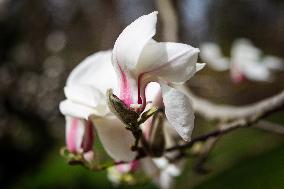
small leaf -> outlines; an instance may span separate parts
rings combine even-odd
[[[156,113],[159,109],[157,107],[153,107],[143,113],[139,119],[138,122],[139,125],[143,123],[149,118]]]
[[[139,118],[139,114],[136,112],[127,107],[124,102],[120,100],[117,96],[113,94],[112,89],[108,89],[107,92],[107,97],[108,105],[111,111],[124,123],[125,123],[127,128],[131,130],[133,127],[137,127],[137,119]]]

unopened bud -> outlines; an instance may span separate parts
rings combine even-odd
[[[153,116],[152,125],[150,132],[149,143],[149,150],[151,154],[158,157],[162,155],[164,151],[165,145],[164,129],[163,124],[163,114],[160,112],[159,112]]]
[[[130,129],[134,127],[137,127],[137,121],[139,117],[139,114],[126,106],[126,104],[122,101],[115,95],[113,93],[111,89],[108,89],[107,92],[107,99],[109,108],[122,122],[126,124],[126,127]]]

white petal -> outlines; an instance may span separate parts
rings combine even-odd
[[[153,161],[158,168],[160,169],[160,173],[159,184],[161,187],[162,188],[171,188],[171,186],[173,182],[174,177],[178,176],[182,173],[181,172],[180,168],[175,165],[176,164],[171,164],[166,158],[162,157],[160,158],[153,158]]]
[[[94,108],[94,107],[98,106],[101,102],[105,100],[104,98],[104,94],[103,94],[97,89],[93,87],[86,85],[80,85],[76,84],[75,86],[74,84],[65,87],[64,90],[67,99],[68,99],[76,103],[90,107]]]
[[[160,158],[153,158],[153,161],[158,168],[161,169],[166,169],[169,164],[169,162],[166,158],[162,157]]]
[[[67,100],[61,102],[59,106],[59,108],[62,114],[80,118],[85,119],[87,120],[89,116],[95,113],[96,111],[93,109],[89,107],[75,103],[67,99]]]
[[[175,177],[180,175],[181,173],[181,169],[177,166],[174,164],[169,164],[165,171],[166,172],[170,175]]]
[[[159,184],[161,189],[168,189],[172,188],[172,187],[174,180],[173,176],[169,174],[167,173],[169,172],[162,171],[160,175],[160,177]]]
[[[78,85],[88,85],[94,87],[100,91],[101,93],[105,94],[107,89],[110,88],[115,89],[117,84],[117,80],[114,69],[113,68],[111,62],[111,52],[110,50],[108,51],[102,51],[89,56],[86,58],[79,64],[73,70],[70,74],[67,80],[67,86]]]
[[[149,103],[151,101],[152,103],[157,96],[161,89],[160,84],[159,84],[155,82],[152,82],[148,84],[146,88],[146,98]]]
[[[120,65],[123,70],[126,69],[133,70],[138,62],[138,59],[144,47],[150,39],[154,36],[156,32],[156,28],[157,16],[158,12],[152,12],[152,13],[140,17],[133,22],[124,29],[117,39],[114,46],[113,53],[113,62],[114,66]]]
[[[250,41],[246,39],[239,39],[235,41],[234,40],[231,51],[231,56],[234,62],[236,62],[239,64],[243,64],[243,60],[247,61],[251,61],[258,62],[260,58],[261,54],[261,50],[254,46],[251,41]]]
[[[206,65],[206,63],[196,63],[196,72],[197,72],[203,69]]]
[[[256,63],[249,63],[244,66],[243,72],[245,76],[249,79],[257,81],[270,81],[272,80],[272,76],[268,68],[263,65]]]
[[[179,134],[185,141],[189,141],[194,127],[194,114],[191,100],[184,94],[181,92],[164,84],[162,84],[162,90],[163,100],[165,107],[165,113],[168,120],[170,124]]]
[[[125,129],[125,126],[118,119],[114,118],[106,118],[108,117],[100,118],[98,117],[93,119],[94,125],[95,127],[101,142],[108,154],[116,161],[130,161],[134,159],[136,155],[136,152],[131,151],[131,147],[134,143],[134,138],[131,132]]]
[[[262,61],[262,65],[263,64],[268,68],[272,70],[283,70],[284,68],[283,62],[284,62],[281,58],[271,55],[268,55],[264,57]]]
[[[154,41],[150,41],[145,47],[143,51],[139,60],[139,64],[137,66],[137,70],[141,73],[146,72],[147,75],[151,75],[153,77],[157,77],[170,82],[182,83],[188,80],[193,76],[196,71],[196,64],[198,56],[199,50],[200,49],[194,48],[189,45],[178,43],[158,43]]]
[[[136,72],[136,64],[138,63],[138,59],[144,47],[150,39],[154,36],[156,32],[157,12],[152,12],[151,14],[145,15],[140,17],[124,29],[117,39],[114,46],[113,51],[112,62],[115,70],[118,77],[119,85],[119,98],[124,101],[124,103],[128,105],[138,102],[138,93],[137,79],[139,73]]]
[[[203,43],[200,47],[200,56],[203,61],[209,64],[207,65],[209,66],[213,69],[219,71],[224,71],[228,69],[229,69],[229,63],[228,59],[224,57],[219,46],[217,44],[209,42],[205,42],[207,43]]]

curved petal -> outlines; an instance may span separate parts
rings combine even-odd
[[[205,42],[207,43],[203,43],[200,47],[200,56],[203,61],[207,63],[213,69],[219,71],[224,71],[229,69],[229,60],[225,57],[223,55],[220,48],[217,44],[210,42]]]
[[[180,43],[170,43],[172,42],[164,43],[158,43],[154,41],[150,41],[145,47],[140,57],[138,67],[139,72],[145,73],[153,77],[157,77],[168,82],[183,83],[190,79],[194,74],[197,70],[196,66],[199,50],[199,49],[192,47],[192,46]]]
[[[119,95],[120,99],[124,101],[128,106],[133,103],[137,103],[139,99],[137,89],[138,91],[137,79],[138,81],[138,73],[136,73],[136,65],[142,50],[149,40],[154,36],[156,32],[157,12],[152,12],[152,13],[140,17],[124,29],[117,39],[114,45],[113,51],[112,60],[113,65],[118,77],[119,81]]]
[[[90,107],[94,107],[93,108],[99,105],[104,99],[104,95],[98,90],[89,85],[78,85],[73,84],[75,85],[70,85],[65,87],[64,90],[66,98],[76,103]]]
[[[280,58],[276,56],[270,55],[266,55],[268,56],[263,57],[262,64],[264,64],[264,67],[265,65],[268,69],[275,70],[284,70],[284,64],[283,66],[284,61]]]
[[[107,51],[101,51],[93,54],[84,59],[81,63],[76,66],[70,74],[67,80],[67,86],[80,85],[86,85],[94,87],[100,91],[101,93],[105,94],[107,89],[111,88],[114,90],[116,89],[117,81],[117,79],[115,75],[115,72],[111,63],[111,54],[112,54],[111,50]]]
[[[203,69],[206,65],[206,63],[196,63],[196,72],[197,72]]]
[[[113,64],[119,64],[123,70],[126,68],[130,70],[134,70],[135,68],[142,50],[149,40],[155,35],[156,31],[157,16],[158,12],[152,12],[152,13],[140,17],[133,22],[124,29],[117,39],[114,45],[113,52]]]
[[[76,117],[88,120],[89,115],[93,114],[95,111],[95,110],[89,107],[75,103],[67,99],[67,100],[62,101],[59,106],[60,112],[64,115],[73,116],[71,117]]]
[[[150,82],[146,87],[145,92],[147,101],[149,102],[153,102],[157,97],[157,96],[159,93],[161,89],[160,84],[156,82]]]
[[[181,92],[164,84],[161,84],[162,90],[163,100],[165,108],[165,113],[168,120],[170,124],[179,134],[185,141],[189,141],[191,138],[191,134],[193,130],[194,126],[194,114],[191,100],[184,94]]]
[[[257,81],[268,81],[268,82],[272,80],[273,78],[269,70],[265,65],[261,65],[257,63],[249,63],[251,64],[246,64],[242,70],[244,75],[249,79]]]
[[[134,143],[134,138],[132,135],[132,133],[125,129],[125,127],[122,122],[115,118],[103,118],[97,117],[93,119],[94,125],[99,137],[102,144],[109,155],[116,161],[130,161],[134,159],[136,155],[136,152],[131,151],[131,147]]]
[[[255,61],[255,62],[259,61],[261,54],[261,50],[254,46],[250,40],[246,39],[237,39],[239,40],[235,40],[232,46],[231,51],[231,56],[234,62],[241,64],[243,64],[242,61],[244,60],[251,61]]]
[[[84,134],[85,126],[85,122],[84,120],[68,116],[64,117],[66,118],[66,144],[67,148],[70,152],[75,153],[80,152]]]

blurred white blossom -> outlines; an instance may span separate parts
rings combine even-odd
[[[245,79],[256,81],[272,81],[273,77],[272,70],[283,70],[283,61],[281,58],[271,55],[267,55],[263,56],[263,54],[261,50],[253,45],[252,42],[247,39],[238,39],[234,41],[231,50],[231,58],[226,57],[222,54],[221,49],[217,44],[209,42],[204,43],[200,46],[201,50],[201,57],[203,61],[207,63],[213,69],[218,71],[222,71],[230,69],[231,75],[232,80],[237,83],[241,82]]]

